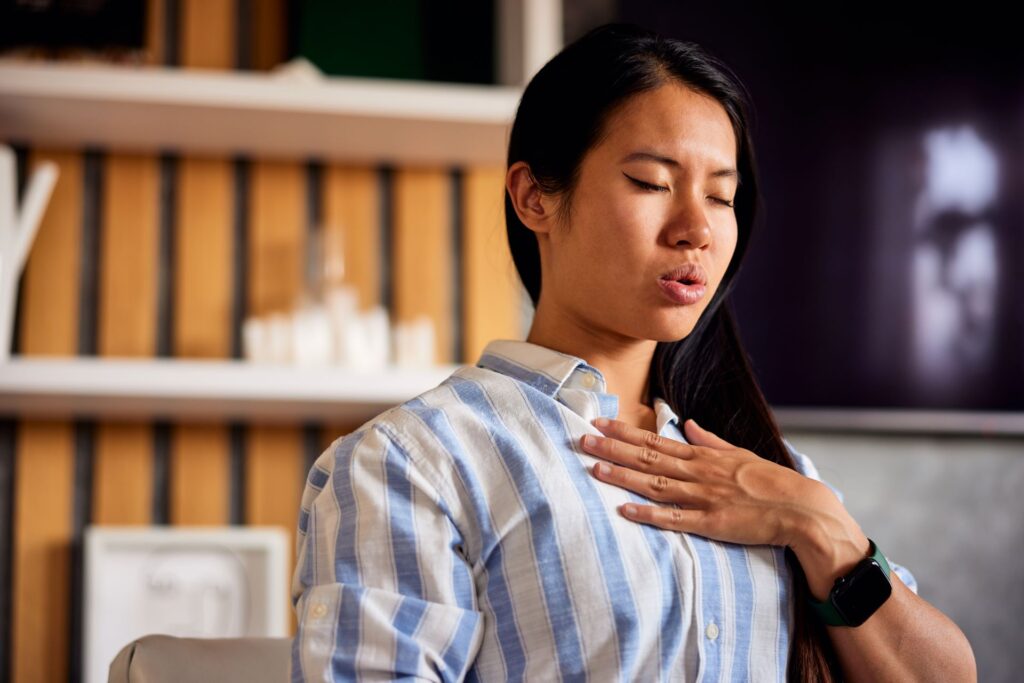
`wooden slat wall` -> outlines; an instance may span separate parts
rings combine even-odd
[[[286,0],[249,0],[250,27],[249,25],[250,56],[247,60],[249,68],[257,70],[268,70],[285,59],[286,51],[286,25],[287,17],[285,4]]]
[[[322,214],[323,228],[332,233],[340,233],[340,238],[335,240],[327,239],[328,243],[339,245],[344,263],[346,282],[357,290],[359,307],[364,310],[381,303],[380,266],[383,256],[381,249],[381,221],[379,186],[379,174],[373,169],[344,166],[334,164],[327,166],[324,175],[322,197]]]
[[[165,157],[108,150],[28,148],[28,171],[43,158],[59,163],[60,176],[27,266],[18,312],[18,350],[24,354],[229,358],[239,353],[238,324],[244,316],[291,309],[302,287],[308,239],[316,228],[342,235],[346,282],[357,290],[360,309],[385,304],[395,323],[426,313],[437,326],[437,363],[472,362],[492,337],[519,337],[522,299],[503,233],[503,169],[394,168],[262,159],[208,158],[169,149]],[[342,423],[287,426],[173,423],[14,421],[10,626],[0,678],[17,682],[80,680],[81,674],[80,592],[73,549],[83,524],[272,525],[285,528],[293,545],[301,490],[310,464],[333,440],[359,425]],[[284,0],[160,0],[149,0],[147,61],[189,68],[270,68],[285,57]],[[94,253],[83,235],[90,215],[97,217]],[[82,264],[95,264],[95,297],[85,285],[90,273]],[[97,183],[86,183],[87,159],[93,159]]]
[[[318,227],[330,235],[323,240],[328,251],[324,258],[340,260],[343,265],[345,284],[355,289],[359,310],[365,310],[383,303],[381,282],[382,266],[385,257],[382,246],[383,216],[381,210],[381,178],[387,175],[377,169],[329,164],[323,169],[320,191],[320,223]],[[320,432],[319,450],[325,450],[338,436],[348,433],[359,425],[342,422],[325,425]]]
[[[226,160],[182,158],[178,167],[174,233],[173,306],[173,356],[196,358],[225,358],[231,356],[231,310],[234,261],[233,256],[234,186],[232,165]],[[229,435],[226,426],[178,424],[172,428],[169,491],[170,522],[174,524],[225,524],[229,522],[228,503],[230,492],[229,465]]]
[[[305,169],[303,165],[292,162],[259,161],[253,167],[250,201],[248,308],[250,314],[261,315],[292,310],[298,304],[303,282],[307,227]],[[253,425],[249,430],[246,466],[245,513],[246,523],[256,525],[282,525],[289,531],[289,548],[294,548],[294,527],[297,521],[304,471],[302,432],[296,427]],[[295,615],[291,614],[292,633],[295,628]],[[288,569],[290,575],[294,563],[290,561]]]
[[[98,327],[98,353],[105,356],[152,357],[156,351],[159,232],[160,170],[158,160],[150,156],[114,154],[106,159],[102,187],[102,228],[100,232],[100,251]],[[151,426],[147,424],[106,422],[97,426],[93,465],[92,522],[96,524],[147,524],[151,523],[153,466]]]
[[[146,43],[145,55],[143,60],[146,64],[155,65],[162,65],[168,62],[167,47],[165,37],[167,26],[166,22],[167,0],[146,0],[147,10]]]
[[[238,35],[236,20],[237,10],[234,0],[179,0],[181,8],[180,26],[181,30],[181,53],[180,66],[187,68],[232,69],[235,65]]]
[[[528,300],[516,273],[509,249],[504,218],[505,168],[472,168],[465,173],[463,182],[462,209],[464,217],[463,240],[463,306],[462,315],[465,358],[470,361],[477,359],[487,342],[494,338],[526,338],[521,326],[521,306]]]
[[[232,314],[235,237],[234,226],[237,208],[234,201],[235,175],[232,160],[183,157],[175,177],[180,191],[176,208],[175,281],[181,297],[175,299],[173,328],[177,331],[173,354],[180,357],[227,358],[232,353]],[[231,439],[228,425],[199,425],[179,423],[173,427],[170,466],[170,523],[177,525],[223,525],[231,522]],[[234,1],[181,0],[180,67],[187,68],[233,69],[235,65],[237,32]]]
[[[68,422],[22,420],[17,427],[14,490],[13,535],[11,679],[17,682],[60,681],[68,679],[69,633],[75,444],[75,426]],[[43,159],[57,163],[60,175],[27,262],[20,302],[20,350],[24,355],[49,355],[72,356],[78,354],[79,284],[82,249],[83,161],[80,153],[64,151],[32,150],[28,172]]]
[[[427,315],[434,321],[436,342],[435,362],[441,364],[457,362],[452,352],[454,315],[452,265],[452,215],[450,177],[446,170],[411,168],[398,170],[395,174],[393,203],[394,223],[393,249],[394,317],[395,322],[409,322],[420,315]]]

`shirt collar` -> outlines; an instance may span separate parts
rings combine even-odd
[[[619,396],[606,392],[607,384],[602,372],[582,358],[522,340],[504,339],[493,339],[485,346],[476,365],[510,376],[561,402],[589,421],[598,416],[618,418]],[[654,397],[654,404],[658,433],[663,434],[667,427],[678,434],[678,417],[669,404],[660,397]]]

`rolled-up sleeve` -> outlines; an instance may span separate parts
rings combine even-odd
[[[396,428],[377,422],[335,441],[310,470],[302,500],[296,539],[296,566],[292,577],[291,597],[298,623],[291,656],[291,681],[410,680],[454,681],[463,679],[474,662],[482,637],[482,614],[478,609],[471,566],[465,558],[464,541],[431,474],[417,465]]]
[[[841,490],[822,478],[810,457],[798,451],[787,439],[783,438],[784,443],[793,457],[799,472],[810,478],[820,481],[830,488],[841,502],[845,500]],[[904,566],[894,562],[883,552],[891,570],[898,575],[901,581],[916,594],[918,594],[918,586],[917,581],[912,572]]]

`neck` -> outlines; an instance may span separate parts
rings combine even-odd
[[[536,315],[526,341],[582,358],[601,372],[606,381],[606,392],[619,397],[619,411],[623,418],[649,416],[652,402],[647,400],[650,364],[657,344],[655,340],[642,340],[612,337],[574,326],[563,317],[557,326],[546,322],[547,317]]]

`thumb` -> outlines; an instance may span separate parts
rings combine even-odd
[[[689,442],[695,445],[709,446],[716,448],[735,448],[732,444],[719,437],[712,432],[705,429],[696,423],[694,419],[690,418],[685,421],[684,426],[685,436]]]

